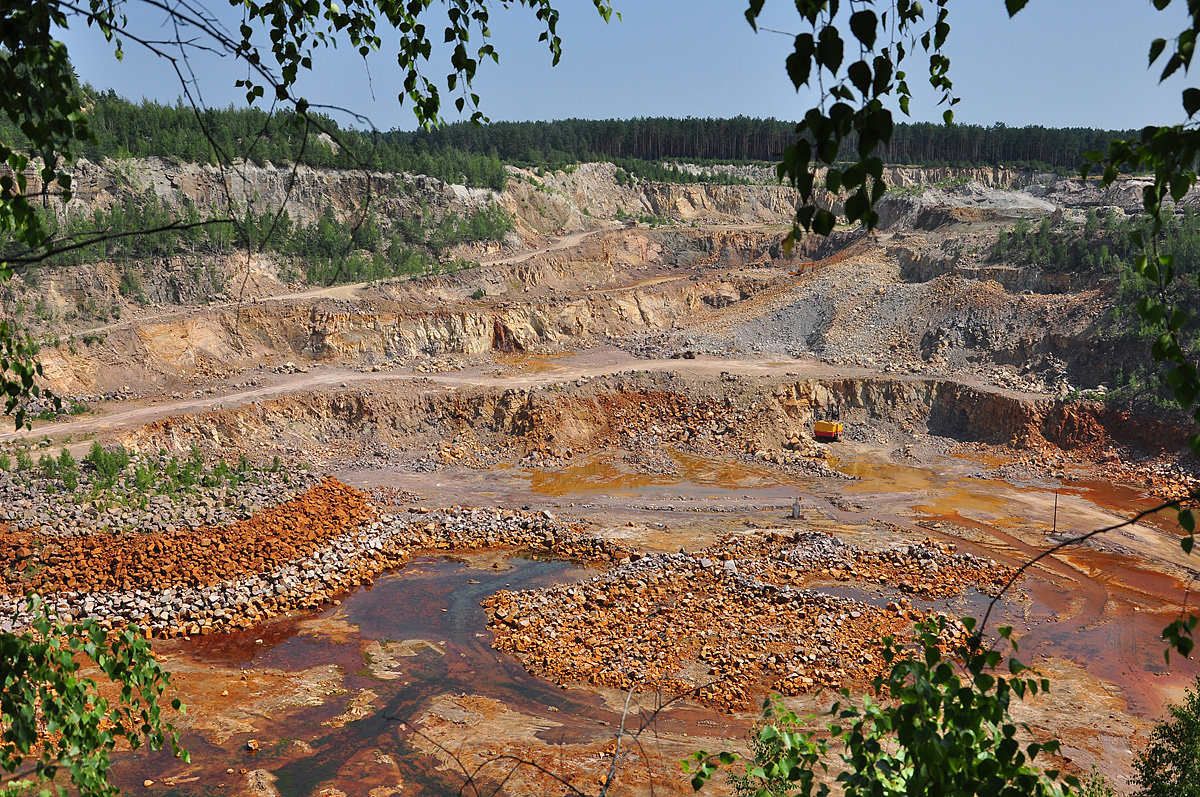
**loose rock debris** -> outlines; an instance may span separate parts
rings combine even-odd
[[[1011,568],[930,543],[879,552],[861,550],[822,533],[803,532],[732,537],[703,552],[641,556],[585,583],[533,591],[499,593],[485,601],[497,648],[514,653],[533,671],[564,685],[585,684],[626,690],[638,684],[653,683],[669,694],[692,693],[702,702],[724,710],[747,709],[768,690],[793,695],[825,687],[863,686],[886,668],[878,649],[883,636],[907,639],[915,621],[930,616],[902,596],[882,607],[805,588],[810,582],[829,579],[882,584],[919,595],[945,597],[973,588],[994,593],[1014,572]]]
[[[0,629],[23,628],[29,623],[24,596],[32,592],[42,596],[56,615],[79,619],[90,616],[109,629],[134,621],[149,635],[162,637],[205,634],[250,626],[294,609],[318,607],[346,589],[372,582],[379,574],[402,567],[413,555],[494,547],[533,550],[582,561],[618,561],[629,558],[629,549],[584,534],[576,524],[557,520],[549,513],[454,508],[432,511],[420,509],[401,515],[380,515],[362,493],[331,478],[292,500],[227,527],[170,533],[89,535],[49,539],[0,527]]]

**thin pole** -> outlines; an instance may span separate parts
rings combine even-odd
[[[1055,494],[1054,508],[1053,517],[1052,534],[1056,533],[1057,516],[1059,493],[1059,489],[1056,489]]]

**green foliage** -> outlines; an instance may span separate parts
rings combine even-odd
[[[246,246],[259,251],[271,251],[302,264],[305,280],[313,285],[364,281],[429,273],[442,269],[437,256],[447,248],[466,243],[501,240],[515,228],[512,216],[499,205],[491,204],[462,216],[452,211],[436,218],[428,208],[396,223],[385,224],[374,213],[342,220],[328,207],[312,225],[295,226],[288,213],[246,212],[236,221],[197,226],[203,218],[214,218],[215,209],[206,216],[189,204],[178,215],[163,201],[130,195],[120,204],[86,218],[72,217],[60,227],[49,213],[44,222],[63,240],[91,241],[99,230],[122,235],[117,239],[100,241],[56,255],[34,266],[22,267],[21,274],[26,278],[44,268],[62,268],[103,261],[128,262],[202,253],[221,254]],[[143,304],[147,302],[141,275],[134,265],[125,265],[120,285],[120,293]],[[82,308],[85,315],[107,320],[106,312],[93,305]],[[147,228],[167,228],[151,235],[130,235]]]
[[[887,637],[882,654],[890,670],[873,681],[874,698],[865,696],[860,704],[839,701],[830,709],[828,731],[839,747],[839,767],[827,767],[828,743],[819,740],[813,732],[802,732],[796,716],[769,700],[764,724],[752,740],[752,758],[745,763],[745,773],[730,777],[739,795],[765,796],[829,794],[828,786],[818,782],[818,768],[839,770],[836,780],[844,797],[900,797],[904,795],[958,795],[962,797],[1045,797],[1068,794],[1077,781],[1069,777],[1060,782],[1057,771],[1038,769],[1036,758],[1058,750],[1058,742],[1023,742],[1018,734],[1030,729],[1011,720],[1011,702],[1049,690],[1048,681],[1034,676],[1011,657],[1005,671],[999,670],[1004,657],[994,649],[959,645],[952,659],[942,652],[949,628],[945,620],[918,624],[915,650],[903,650]],[[695,789],[701,789],[720,767],[738,760],[737,754],[699,751],[685,763]],[[969,631],[975,621],[965,620]],[[1000,630],[1008,638],[1011,629]]]
[[[882,656],[891,666],[888,676],[875,682],[875,694],[891,701],[884,705],[865,698],[862,707],[842,706],[837,720],[849,726],[842,738],[847,750],[844,759],[852,770],[838,776],[846,795],[895,794],[939,794],[1021,796],[1062,794],[1055,771],[1041,772],[1034,763],[1040,754],[1058,751],[1058,742],[1021,744],[1009,712],[1011,700],[1050,690],[1048,680],[1021,676],[1025,669],[1012,658],[1009,662],[1010,677],[996,672],[1003,659],[998,651],[958,649],[967,671],[961,675],[953,660],[946,658],[938,645],[945,628],[943,623],[918,626],[919,656],[903,655],[886,639]],[[879,744],[879,738],[894,738],[899,747],[890,751]]]
[[[483,288],[479,287],[471,294],[471,298],[477,300],[482,300],[486,294]]]
[[[32,470],[33,466],[33,461],[28,449],[22,447],[17,449],[16,454],[16,470],[19,472],[27,472]]]
[[[38,468],[43,476],[48,479],[52,479],[57,478],[58,472],[58,464],[56,459],[52,456],[48,454],[43,454],[38,461]]]
[[[431,273],[441,270],[456,270],[457,264],[439,262],[438,257],[444,250],[459,244],[501,240],[515,227],[511,215],[498,205],[489,205],[462,216],[452,211],[438,218],[426,207],[392,224],[385,233],[375,216],[369,215],[357,228],[351,223],[340,222],[330,209],[315,224],[299,230],[282,249],[283,254],[296,258],[305,266],[305,281],[315,284],[355,282]]]
[[[822,775],[828,771],[825,761],[829,746],[812,731],[806,731],[795,713],[786,708],[781,698],[775,697],[764,703],[764,720],[751,734],[751,759],[745,762],[745,773],[731,772],[728,777],[738,797],[786,797],[790,795],[822,795],[828,793],[828,786],[817,781],[818,766]],[[693,777],[693,785],[697,784],[697,778]]]
[[[615,178],[620,185],[631,185],[633,176],[669,182],[743,182],[727,175],[694,175],[663,164],[664,160],[729,164],[778,162],[780,152],[797,140],[795,122],[739,116],[735,118],[642,118],[623,120],[564,119],[551,122],[495,122],[484,125],[458,123],[415,132],[389,131],[383,139],[417,148],[494,153],[504,162],[543,170],[566,169],[579,162],[610,161],[619,167]],[[1034,168],[1065,173],[1077,170],[1080,152],[1105,146],[1115,137],[1129,135],[1132,131],[1110,131],[1081,128],[1010,127],[1000,123],[988,126],[896,123],[884,156],[892,164],[935,166]],[[852,162],[858,155],[858,139],[852,134],[842,141],[835,161]]]
[[[58,491],[60,481],[67,493],[60,501],[107,506],[147,506],[150,498],[160,496],[178,504],[189,502],[191,495],[201,489],[235,489],[244,484],[277,484],[291,481],[280,460],[260,467],[243,456],[234,466],[220,459],[209,464],[197,448],[183,458],[133,454],[120,447],[108,449],[94,443],[81,465],[64,449],[57,458],[45,455],[22,477],[24,481],[39,480],[34,487],[48,491]],[[79,489],[85,477],[89,480],[86,489]]]
[[[660,161],[620,157],[608,157],[604,159],[618,165],[618,170],[615,176],[618,183],[632,186],[636,180],[655,182],[687,184],[694,183],[702,183],[732,185],[751,184],[750,180],[719,169],[694,171],[681,168],[677,165]],[[622,173],[626,174],[624,184],[621,178]]]
[[[70,246],[37,262],[20,268],[20,273],[27,282],[43,268],[64,268],[105,261],[126,263],[120,283],[121,295],[145,302],[141,273],[130,263],[193,253],[220,254],[233,251],[236,233],[231,222],[218,220],[215,208],[203,213],[192,204],[185,204],[179,213],[163,200],[130,192],[108,209],[98,209],[89,215],[77,214],[60,223],[52,212],[37,211],[38,217],[60,246]],[[16,258],[22,253],[18,241],[13,239],[0,249],[0,257]],[[158,230],[152,233],[140,232],[146,230]]]
[[[1152,234],[1153,221],[1145,217],[1127,216],[1110,211],[1102,215],[1095,210],[1089,210],[1081,227],[1046,218],[1034,226],[1026,219],[1019,219],[1012,230],[1001,234],[988,254],[990,260],[1037,266],[1047,271],[1068,273],[1096,271],[1130,280],[1129,293],[1123,288],[1119,298],[1121,304],[1134,304],[1142,289],[1134,266],[1141,249],[1134,241],[1135,234],[1146,237]],[[1192,207],[1187,207],[1163,218],[1159,238],[1161,247],[1174,253],[1180,262],[1179,276],[1195,275],[1200,267],[1200,218]]]
[[[884,100],[895,95],[901,111],[907,115],[911,93],[904,68],[907,55],[923,51],[928,57],[927,79],[947,108],[943,116],[948,126],[953,120],[952,106],[957,103],[944,50],[950,30],[946,0],[937,2],[935,21],[928,21],[921,3],[899,0],[889,10],[890,18],[882,21],[872,8],[860,8],[846,20],[837,18],[836,8],[820,0],[804,0],[795,4],[802,28],[807,29],[794,38],[794,50],[786,59],[786,72],[797,90],[820,86],[821,102],[808,110],[795,128],[795,140],[787,146],[777,172],[779,177],[798,189],[802,201],[785,244],[787,250],[803,233],[829,234],[838,219],[834,212],[814,204],[819,188],[847,196],[842,214],[849,222],[859,222],[870,230],[879,220],[873,205],[887,192],[880,149],[889,146],[895,129],[892,114]],[[744,16],[755,30],[765,0],[751,0]],[[857,149],[848,165],[840,162],[842,148],[853,139]],[[851,34],[848,48],[842,32]]]
[[[140,275],[137,272],[132,266],[127,265],[123,271],[119,287],[119,292],[124,296],[136,299],[139,303],[145,305],[147,301]]]
[[[98,442],[94,442],[84,460],[96,470],[95,484],[102,489],[111,488],[120,474],[130,464],[130,456],[128,451],[119,445],[113,448],[106,449]]]
[[[1074,793],[1081,797],[1122,797],[1103,775],[1099,774],[1096,765],[1093,765],[1090,773],[1082,779]]]
[[[4,453],[0,453],[0,471],[12,471],[12,463],[10,457]]]
[[[405,139],[378,137],[362,131],[344,128],[329,116],[308,112],[315,125],[306,124],[306,116],[285,110],[271,115],[257,108],[206,109],[198,116],[188,104],[167,105],[147,100],[136,103],[118,96],[113,90],[99,91],[85,84],[79,91],[89,108],[87,117],[93,137],[76,145],[77,153],[95,162],[130,157],[167,157],[189,162],[216,163],[228,157],[242,158],[256,164],[299,162],[316,168],[369,169],[373,171],[426,174],[447,182],[502,190],[507,182],[507,174],[497,156],[411,143]],[[0,138],[26,146],[27,139],[16,125],[0,119]],[[326,132],[338,145],[332,148],[314,126]]]
[[[147,465],[138,465],[134,471],[134,486],[136,490],[143,493],[147,493],[151,488],[154,482],[155,472],[153,468]]]
[[[1137,137],[1110,142],[1106,152],[1088,152],[1079,173],[1085,181],[1093,167],[1102,167],[1101,185],[1111,185],[1124,169],[1152,171],[1153,182],[1143,187],[1143,207],[1151,220],[1149,232],[1133,231],[1129,240],[1142,251],[1134,260],[1133,269],[1141,279],[1144,293],[1136,303],[1138,315],[1155,336],[1150,348],[1152,358],[1159,367],[1177,405],[1200,425],[1200,372],[1195,351],[1189,347],[1188,335],[1195,326],[1195,304],[1174,290],[1176,281],[1188,268],[1182,255],[1168,249],[1163,237],[1175,215],[1174,208],[1197,183],[1197,159],[1200,152],[1200,129],[1194,119],[1200,108],[1200,89],[1189,87],[1182,90],[1181,102],[1188,121],[1182,124],[1144,127]],[[1149,49],[1149,63],[1162,63],[1161,81],[1190,66],[1200,28],[1200,14],[1193,13],[1168,52],[1168,40],[1154,39]],[[1197,617],[1190,613],[1171,622],[1161,634],[1170,648],[1186,656],[1193,650]],[[1185,533],[1180,542],[1182,550],[1189,555],[1195,546],[1196,506],[1200,501],[1200,491],[1193,491],[1186,501],[1177,502],[1178,521]],[[1187,441],[1192,453],[1200,458],[1200,429],[1194,428]],[[1168,7],[1171,0],[1153,0],[1158,11]]]
[[[156,750],[168,745],[175,754],[188,761],[170,724],[163,720],[161,704],[171,679],[154,658],[149,644],[133,625],[112,637],[92,620],[66,624],[50,617],[45,605],[33,596],[29,607],[34,617],[30,630],[22,634],[0,633],[0,769],[11,773],[22,767],[22,774],[0,786],[0,795],[16,797],[50,787],[61,771],[79,793],[95,797],[115,797],[120,791],[108,782],[109,755],[119,741],[136,749],[144,743]],[[102,697],[95,681],[79,674],[85,659],[100,669],[106,678],[120,685],[120,700],[114,704]],[[180,712],[184,706],[175,698],[170,705]],[[68,791],[59,783],[57,791],[65,795]]]
[[[1145,216],[1128,217],[1112,212],[1103,215],[1091,210],[1082,226],[1044,220],[1035,226],[1020,219],[1012,231],[1001,235],[989,253],[991,260],[1035,266],[1049,272],[1085,273],[1114,282],[1115,290],[1112,305],[1096,328],[1097,335],[1105,339],[1134,341],[1150,348],[1162,333],[1158,325],[1146,321],[1136,310],[1147,286],[1136,265],[1142,248],[1133,241],[1139,235],[1146,241],[1153,233],[1153,222]],[[1162,226],[1156,237],[1162,250],[1171,251],[1176,259],[1176,279],[1163,287],[1161,296],[1179,307],[1200,307],[1200,216],[1190,206],[1162,218]],[[1133,360],[1114,363],[1114,389],[1104,396],[1107,401],[1134,403],[1150,411],[1179,411],[1164,372],[1142,355]],[[1193,360],[1200,349],[1200,319],[1189,313],[1179,330],[1184,350]],[[1134,347],[1121,347],[1118,351],[1130,351]]]
[[[1136,797],[1177,797],[1200,794],[1200,678],[1187,691],[1183,703],[1168,705],[1170,719],[1159,722],[1154,728],[1147,746],[1138,753],[1134,761],[1135,782],[1140,788]]]

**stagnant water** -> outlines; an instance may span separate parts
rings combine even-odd
[[[445,694],[485,694],[518,711],[544,712],[553,706],[562,725],[548,741],[575,741],[611,735],[611,723],[619,719],[597,698],[578,691],[566,691],[529,673],[513,658],[493,651],[480,600],[500,590],[533,588],[589,575],[588,571],[565,562],[499,557],[500,568],[474,567],[455,559],[425,557],[344,597],[341,606],[238,633],[194,639],[169,652],[172,659],[207,664],[213,668],[213,678],[235,680],[238,672],[273,669],[296,672],[331,664],[342,670],[341,688],[347,691],[317,706],[282,711],[278,716],[255,718],[262,732],[236,734],[223,744],[212,744],[203,733],[185,733],[182,742],[192,755],[192,766],[183,765],[164,753],[120,756],[115,771],[120,786],[142,788],[143,780],[185,781],[158,793],[184,795],[226,793],[245,778],[241,769],[268,769],[277,777],[275,788],[288,797],[312,794],[319,785],[346,780],[354,758],[366,749],[392,756],[408,789],[431,795],[459,794],[464,778],[438,769],[437,762],[416,750],[409,724],[435,696]],[[423,640],[403,662],[403,676],[390,681],[371,676],[363,653],[369,642]],[[378,693],[377,708],[338,729],[321,724],[340,714],[350,699],[366,688]],[[352,624],[357,629],[341,640],[297,633],[302,623],[315,620]],[[245,749],[250,736],[261,744],[256,754]]]

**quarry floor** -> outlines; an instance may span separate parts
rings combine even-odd
[[[504,548],[414,559],[370,585],[339,594],[333,605],[289,614],[237,632],[155,643],[189,710],[177,721],[194,761],[190,766],[154,753],[118,757],[119,781],[133,792],[176,794],[446,794],[459,792],[556,793],[563,779],[592,794],[609,771],[627,694],[621,689],[563,686],[530,673],[517,658],[491,647],[492,630],[479,603],[498,591],[530,589],[587,578],[604,570]],[[331,475],[376,497],[376,505],[443,506],[519,507],[587,521],[590,532],[648,553],[702,550],[726,535],[802,529],[827,532],[854,545],[876,550],[931,539],[1009,565],[1019,565],[1060,539],[1119,521],[1159,500],[1149,486],[1121,482],[1103,465],[1059,457],[1052,469],[1027,467],[1013,451],[918,433],[898,446],[891,433],[876,441],[867,433],[822,446],[823,461],[844,478],[808,475],[750,459],[735,447],[702,455],[665,448],[677,467],[649,473],[630,466],[623,449],[598,446],[539,467],[510,458],[485,468],[445,462],[429,472],[355,456],[323,463]],[[1175,657],[1164,667],[1159,632],[1179,611],[1178,601],[1195,571],[1179,551],[1173,520],[1155,517],[1056,555],[1030,570],[999,603],[993,623],[1015,625],[1023,658],[1053,680],[1052,694],[1019,706],[1016,714],[1038,734],[1061,737],[1068,769],[1087,773],[1093,765],[1117,784],[1125,783],[1133,753],[1168,700],[1179,699],[1200,668]],[[618,353],[587,352],[484,373],[493,366],[427,375],[318,369],[248,391],[107,408],[96,416],[62,423],[56,432],[87,440],[92,432],[125,430],[185,410],[217,411],[301,388],[336,391],[344,380],[419,392],[429,387],[551,385],[626,369],[686,371],[705,382],[732,372],[763,377],[843,378],[863,373],[813,362],[688,360],[631,363]],[[697,749],[743,749],[757,710],[719,710],[647,685],[633,695],[624,723],[641,735],[623,738],[614,794],[691,793],[678,761]],[[977,591],[921,604],[954,616],[983,614],[990,598]],[[828,691],[789,699],[803,713],[824,711],[834,698]],[[839,593],[882,603],[891,593],[850,586]]]

